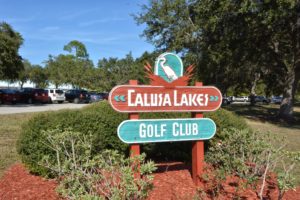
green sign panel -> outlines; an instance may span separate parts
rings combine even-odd
[[[169,119],[129,120],[124,121],[119,125],[118,130],[118,135],[121,140],[125,143],[130,143],[128,144],[137,143],[144,143],[163,142],[180,141],[203,140],[209,139],[213,137],[216,131],[216,126],[213,120],[206,118],[196,118],[192,119]]]

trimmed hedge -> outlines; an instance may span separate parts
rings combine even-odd
[[[119,124],[128,118],[127,114],[118,113],[111,108],[107,101],[103,101],[91,105],[80,110],[67,110],[38,114],[26,123],[23,125],[21,134],[17,144],[17,148],[18,152],[21,156],[22,160],[29,168],[32,172],[42,175],[49,175],[49,171],[38,164],[44,155],[54,156],[54,152],[46,144],[47,142],[45,136],[42,132],[44,131],[58,128],[62,130],[70,128],[75,131],[85,134],[93,134],[93,145],[92,149],[94,154],[105,149],[115,149],[128,155],[128,145],[120,141],[116,133]],[[191,142],[175,142],[173,143],[158,143],[142,145],[142,149],[147,155],[153,159],[179,159],[187,162],[190,158]],[[208,117],[214,120],[217,125],[217,135],[211,140],[212,142],[222,138],[222,130],[225,128],[232,128],[241,129],[248,128],[244,120],[240,118],[228,111],[221,109],[212,113],[205,113],[203,117]],[[142,113],[139,118],[143,119],[160,118],[189,118],[191,113]]]

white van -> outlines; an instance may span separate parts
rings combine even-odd
[[[65,95],[63,91],[64,90],[56,89],[45,89],[48,91],[49,103],[57,102],[58,103],[63,103],[65,100]]]

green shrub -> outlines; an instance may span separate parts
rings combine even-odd
[[[267,156],[271,153],[275,156],[275,149],[270,142],[270,138],[268,134],[264,134],[257,132],[250,131],[247,129],[239,130],[232,128],[230,129],[224,129],[223,133],[224,139],[218,143],[211,145],[207,154],[206,155],[206,161],[221,170],[228,174],[235,174],[243,178],[247,178],[249,180],[254,179],[262,175],[262,169],[265,164]],[[253,165],[255,168],[253,169]]]
[[[67,130],[54,129],[52,130],[44,131],[43,134],[47,140],[45,144],[55,153],[55,159],[45,155],[40,164],[50,169],[55,174],[60,177],[59,182],[58,191],[64,198],[71,199],[137,199],[145,199],[152,188],[152,183],[153,177],[151,174],[156,168],[152,161],[145,162],[145,153],[138,157],[130,158],[126,158],[114,150],[107,150],[100,152],[92,156],[92,135],[83,135],[79,132],[75,132],[71,129]],[[144,177],[135,181],[134,173],[139,173]],[[134,167],[136,163],[140,163],[140,168]]]
[[[93,154],[103,151],[105,149],[115,149],[128,155],[128,145],[121,142],[116,133],[118,125],[123,121],[128,119],[128,114],[119,113],[113,110],[106,100],[98,103],[90,105],[80,110],[65,110],[48,113],[38,114],[23,126],[21,135],[18,141],[17,148],[22,160],[29,168],[32,172],[44,175],[48,175],[49,171],[37,163],[46,155],[53,155],[53,153],[48,147],[44,145],[46,139],[42,132],[43,131],[57,128],[61,130],[65,130],[69,128],[84,135],[92,134],[93,138],[92,144],[93,146]],[[146,153],[150,158],[188,161],[191,157],[191,142],[175,142],[173,143],[159,143],[142,145],[142,151]],[[225,128],[230,128],[234,127],[238,129],[242,129],[247,127],[245,121],[228,111],[220,109],[218,111],[210,113],[205,113],[203,117],[208,117],[214,120],[217,125],[217,131],[216,135],[211,141],[213,142],[223,138],[222,131]],[[139,118],[143,119],[160,118],[190,118],[191,114],[189,113],[142,113]]]
[[[97,105],[97,108],[93,109],[89,108],[80,110],[64,110],[56,112],[38,114],[22,126],[22,132],[17,143],[17,149],[23,161],[33,173],[44,175],[48,175],[49,171],[43,167],[42,167],[37,164],[44,155],[54,154],[48,147],[44,145],[45,141],[45,137],[42,133],[42,131],[58,128],[63,130],[71,128],[75,131],[77,131],[84,135],[91,134],[93,135],[93,153],[96,153],[105,149],[114,149],[125,153],[129,146],[119,140],[116,132],[116,128],[120,122],[126,119],[126,115],[117,113],[112,110],[106,102]]]
[[[228,175],[235,175],[244,179],[249,186],[259,186],[260,190],[257,194],[258,198],[264,199],[264,191],[266,186],[266,182],[269,178],[270,172],[274,173],[276,168],[280,169],[277,175],[279,194],[278,199],[282,199],[285,192],[290,189],[294,189],[296,185],[293,172],[294,166],[300,162],[300,152],[290,152],[283,149],[285,142],[284,138],[275,138],[269,133],[254,132],[247,129],[240,130],[233,128],[224,130],[222,134],[225,139],[217,143],[211,144],[205,158],[206,162],[210,163],[216,169],[216,173],[219,179],[225,178]],[[281,144],[282,146],[275,145],[273,144]]]

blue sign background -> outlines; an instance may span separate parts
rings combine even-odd
[[[216,131],[216,126],[213,120],[206,118],[196,118],[194,119],[164,119],[142,120],[128,120],[124,121],[119,125],[118,130],[118,135],[121,140],[126,143],[141,143],[162,142],[180,141],[199,140],[204,140],[209,139],[213,137]],[[179,134],[180,127],[175,126],[177,129],[177,133],[176,131],[177,136],[174,136],[173,127],[174,129],[174,123],[182,124],[184,128],[186,124],[197,124],[197,135],[190,134],[188,135],[185,129]],[[143,127],[148,127],[149,125],[153,127],[151,130],[155,129],[156,126],[156,132],[159,137],[155,137],[154,132],[152,137],[141,137],[140,132],[140,125],[143,124]],[[165,130],[162,135],[162,126]]]

